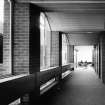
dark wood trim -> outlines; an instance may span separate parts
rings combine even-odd
[[[69,70],[72,71],[72,69],[70,65],[71,64],[66,64],[68,65],[63,65],[62,68],[62,73],[63,73]]]
[[[59,32],[59,66],[62,66],[62,32]]]
[[[59,63],[60,71],[59,80],[62,79],[62,32],[59,32]]]
[[[29,42],[30,40],[29,44],[30,50],[29,48],[30,58],[29,56],[30,62],[30,73],[33,73],[40,72],[40,8],[39,8],[32,4],[30,4],[30,27],[29,25],[30,29],[29,36],[30,37]]]
[[[39,79],[40,77],[40,86],[52,79],[55,78],[60,75],[60,71],[61,71],[60,67],[58,67],[45,71],[40,72]]]
[[[35,79],[34,84],[36,84],[36,86],[33,90],[29,95],[29,102],[31,105],[36,104],[39,99],[40,93],[40,87],[39,83],[40,83],[39,79],[40,67],[40,8],[33,4],[30,4],[30,24],[29,28],[30,26],[29,30],[30,28],[29,35],[29,56],[30,54],[29,59],[29,72],[30,74],[34,74],[35,75]]]
[[[3,82],[0,83],[0,105],[7,105],[12,102],[19,98],[25,94],[30,92],[33,91],[33,90],[36,86],[34,82],[35,82],[35,76],[33,73],[32,75],[28,75],[20,78],[10,80]]]

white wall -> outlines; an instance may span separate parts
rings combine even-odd
[[[69,34],[69,41],[71,45],[92,45],[97,44],[98,40],[98,35],[94,34]]]

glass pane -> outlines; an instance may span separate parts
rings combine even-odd
[[[68,45],[67,38],[65,34],[62,34],[62,62],[63,66],[64,64],[68,64],[67,63],[68,59],[67,61],[68,51],[67,49]]]
[[[40,66],[42,72],[42,69],[46,69],[50,67],[50,57],[51,53],[50,55],[51,40],[51,33],[47,18],[46,17],[43,13],[41,13],[40,18],[40,32],[41,36],[40,41],[41,45],[40,43],[41,48],[40,57],[41,57],[40,61],[41,65]]]
[[[11,27],[10,28],[11,21],[11,15],[10,17],[11,13],[10,15],[11,11],[10,8],[10,4],[9,0],[0,0],[0,75],[12,74],[11,73],[11,29],[10,31]]]
[[[3,63],[3,32],[4,18],[4,0],[1,0],[0,3],[0,63]]]

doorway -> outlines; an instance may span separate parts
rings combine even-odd
[[[89,66],[93,66],[93,52],[94,46],[74,46],[74,65],[76,66],[73,66],[77,69],[78,68],[83,68]]]

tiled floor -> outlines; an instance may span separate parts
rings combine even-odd
[[[71,76],[67,78],[68,79],[62,81],[58,86],[55,86],[57,87],[51,90],[53,91],[50,91],[41,97],[40,101],[40,105],[105,105],[105,86],[98,77],[94,71],[91,67],[86,67],[84,68],[80,68],[76,70],[72,73],[72,78]]]

